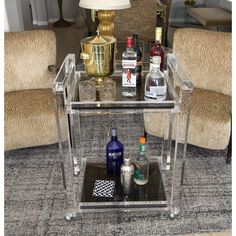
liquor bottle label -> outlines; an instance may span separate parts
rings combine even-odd
[[[114,160],[115,160],[121,157],[122,156],[122,152],[109,152],[108,154],[109,158],[113,159]]]
[[[160,96],[164,95],[166,88],[165,86],[151,86],[149,87],[150,91],[148,92],[149,91],[145,91],[145,96],[150,97],[148,98],[152,98],[154,99],[158,97],[156,96]]]
[[[122,66],[124,69],[128,68],[132,69],[136,67],[137,61],[135,60],[122,60]]]
[[[135,69],[127,68],[125,69],[123,69],[122,78],[122,86],[125,87],[136,87],[136,71]]]

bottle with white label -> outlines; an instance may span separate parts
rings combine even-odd
[[[122,57],[122,95],[126,97],[132,97],[136,96],[136,70],[137,58],[137,54],[133,49],[133,38],[131,37],[127,37],[126,40],[126,51],[123,52]]]
[[[147,75],[145,84],[144,99],[147,100],[153,100],[162,101],[166,99],[167,87],[166,83],[166,79],[164,78],[164,74],[160,70],[161,57],[159,56],[155,56],[151,58],[152,62],[152,69]]]

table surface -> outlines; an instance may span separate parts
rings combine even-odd
[[[142,202],[144,203],[152,202],[151,207],[154,207],[154,203],[158,207],[166,207],[167,203],[166,197],[158,163],[156,162],[154,163],[150,163],[149,174],[149,180],[147,184],[142,186],[136,185],[137,184],[132,185],[131,193],[129,195],[125,195],[123,192],[120,180],[121,179],[117,177],[107,176],[106,171],[106,164],[102,163],[87,163],[86,166],[84,181],[82,193],[81,203],[81,207],[84,209],[88,208],[88,210],[90,206],[89,202],[95,208],[94,203],[101,203],[96,206],[99,207],[110,208],[109,204],[104,203],[111,203],[112,207],[114,208],[117,202],[117,207],[124,207],[119,203],[126,202],[126,206],[133,207],[143,207]],[[113,197],[98,197],[93,195],[94,184],[96,180],[111,180],[115,181],[115,187]]]

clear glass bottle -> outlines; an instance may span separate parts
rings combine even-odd
[[[148,180],[149,172],[149,162],[145,153],[145,145],[146,141],[144,137],[140,137],[139,142],[139,152],[134,165],[135,165],[134,178],[134,182],[138,185],[143,185],[147,184]]]
[[[110,176],[120,176],[120,170],[121,166],[123,163],[123,158],[124,148],[123,144],[120,143],[117,137],[117,134],[116,129],[112,129],[111,138],[111,139],[107,145],[106,148],[106,156],[107,174]]]
[[[139,44],[139,33],[133,33],[134,47],[133,47],[135,52],[137,53],[137,61],[136,70],[137,82],[138,84],[141,80],[142,76],[142,49],[140,45]]]
[[[132,97],[136,96],[136,70],[137,58],[137,54],[133,49],[133,38],[131,37],[127,37],[126,40],[126,51],[123,52],[122,57],[122,95],[126,97]]]
[[[151,49],[150,52],[150,72],[152,68],[152,63],[151,61],[154,55],[155,56],[159,56],[161,57],[160,70],[163,71],[164,71],[164,68],[165,64],[164,66],[165,56],[165,52],[164,48],[161,43],[162,33],[162,27],[156,27],[155,36],[155,43]]]
[[[162,101],[166,99],[167,89],[166,80],[164,77],[164,75],[160,70],[161,57],[157,56],[154,56],[152,59],[152,70],[147,74],[145,84],[144,99],[147,100],[153,100]]]

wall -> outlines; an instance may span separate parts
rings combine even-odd
[[[36,25],[47,25],[48,23],[47,9],[45,0],[30,0],[30,1],[32,8],[33,24]]]
[[[59,11],[58,2],[57,0],[5,0],[5,24],[4,28],[5,32],[8,31],[19,31],[28,30],[32,29],[33,24],[36,25],[48,25],[48,23],[57,21],[60,15]],[[75,20],[78,14],[78,0],[63,0],[63,16],[65,20],[71,21]],[[31,4],[31,9],[29,8]]]
[[[60,17],[59,7],[58,4],[58,0],[31,0],[33,15],[33,23],[37,25],[46,25],[51,22],[56,22]],[[78,13],[78,9],[77,8],[78,4],[78,0],[64,0],[63,2],[62,0],[63,17],[65,20],[73,22],[75,19]]]
[[[22,0],[20,1],[21,5],[21,9],[22,15],[23,19],[22,17],[24,28],[24,30],[28,30],[32,28],[32,19],[30,5],[30,0]]]
[[[4,32],[9,32],[10,31],[9,28],[8,18],[7,15],[6,6],[4,6]]]
[[[23,31],[24,29],[22,13],[21,9],[21,5],[19,0],[5,0],[5,5],[6,13],[5,18],[7,18],[8,24],[8,29],[5,30],[9,31]]]

